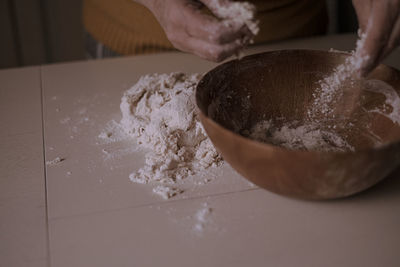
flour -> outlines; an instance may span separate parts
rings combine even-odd
[[[399,95],[394,88],[390,85],[382,81],[378,80],[364,80],[362,85],[363,90],[376,93],[383,94],[385,97],[385,105],[381,109],[377,108],[369,112],[375,112],[380,114],[386,117],[396,124],[400,125],[400,99]]]
[[[258,123],[251,128],[249,136],[250,138],[258,141],[287,148],[288,149],[301,150],[332,151],[330,152],[345,151],[352,151],[355,149],[348,144],[345,140],[335,133],[336,132],[321,129],[317,124],[299,124],[298,122],[288,123],[285,124],[281,127],[276,127],[271,120],[266,120]]]
[[[107,144],[117,142],[124,140],[125,140],[130,137],[129,136],[125,131],[121,124],[113,120],[109,121],[111,122],[108,122],[105,128],[98,136],[102,142],[100,143],[105,144]],[[103,150],[103,153],[107,154],[107,152]]]
[[[209,4],[213,7],[213,11],[217,17],[221,19],[224,24],[228,26],[237,26],[246,25],[247,27],[254,36],[258,34],[259,30],[258,21],[255,20],[255,13],[256,9],[255,6],[247,2],[231,2],[228,4],[221,4],[221,0],[214,0]]]
[[[168,199],[179,194],[183,192],[183,191],[178,188],[162,185],[160,185],[153,188],[153,193],[160,195],[163,199]]]
[[[139,184],[156,183],[162,183],[154,188],[153,192],[167,199],[182,192],[178,188],[171,186],[191,175],[195,175],[212,166],[218,166],[221,162],[221,158],[208,138],[198,118],[195,102],[195,88],[200,78],[200,74],[186,75],[182,73],[174,73],[170,74],[153,74],[144,76],[132,88],[125,92],[120,106],[123,117],[120,124],[124,132],[136,139],[139,146],[148,151],[145,157],[145,165],[137,171],[128,175],[131,181]],[[214,13],[227,27],[239,28],[246,25],[251,34],[238,41],[246,45],[259,32],[258,23],[254,18],[255,6],[246,2],[232,2],[226,5],[222,4],[220,0],[213,0],[210,4]],[[98,136],[104,140],[113,139],[113,131],[105,131]],[[110,154],[103,151],[108,158]],[[210,182],[206,177],[204,183]]]
[[[194,230],[199,233],[202,233],[204,230],[206,226],[210,221],[210,217],[213,210],[211,207],[209,207],[208,203],[203,203],[201,208],[196,212],[195,216],[196,222],[194,226]]]
[[[46,161],[46,165],[51,166],[57,165],[64,161],[65,159],[66,158],[57,157],[52,160]]]
[[[327,119],[334,118],[336,113],[335,106],[340,101],[343,94],[343,85],[346,81],[352,83],[354,79],[358,80],[357,74],[362,66],[369,58],[369,56],[363,54],[366,37],[366,34],[360,34],[360,37],[356,45],[356,49],[350,57],[346,58],[345,62],[336,67],[331,74],[318,82],[318,87],[313,94],[314,100],[312,107],[308,112],[310,118],[315,121],[317,117],[321,116]]]
[[[221,160],[219,155],[208,138],[199,120],[195,104],[195,88],[200,78],[198,74],[188,75],[181,73],[174,73],[170,74],[153,74],[144,76],[131,88],[124,93],[120,106],[122,114],[121,127],[128,135],[134,137],[140,147],[148,151],[145,157],[145,165],[140,169],[129,176],[132,182],[143,184],[151,182],[172,185],[178,181],[202,171],[212,166],[218,166]],[[162,195],[168,198],[181,192],[177,191],[172,194],[167,193]],[[158,187],[157,193],[163,191]]]
[[[60,120],[61,125],[62,124],[66,124],[70,122],[71,120],[71,118],[69,117],[67,117]]]
[[[364,110],[368,112],[373,112],[381,114],[391,120],[392,122],[400,125],[400,97],[394,88],[390,85],[382,81],[376,80],[368,80],[359,76],[359,71],[366,61],[369,60],[369,55],[363,54],[365,42],[367,35],[363,32],[357,42],[355,51],[346,59],[344,63],[336,67],[330,75],[319,81],[317,90],[313,93],[314,101],[312,107],[307,111],[311,122],[315,123],[319,123],[323,120],[339,121],[339,117],[346,119],[350,118],[352,111],[358,104],[362,96],[366,91],[383,94],[385,97],[385,106],[371,110]],[[375,134],[370,133],[372,137]]]

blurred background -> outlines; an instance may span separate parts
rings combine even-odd
[[[8,68],[80,60],[84,60],[88,58],[85,53],[85,36],[82,21],[82,0],[0,0],[0,32],[1,36],[0,47],[0,68]],[[357,28],[357,20],[350,0],[327,0],[330,22],[328,28],[328,34],[333,34],[351,32],[356,32]]]

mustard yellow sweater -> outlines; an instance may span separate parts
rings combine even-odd
[[[86,29],[94,38],[119,54],[139,54],[159,52],[173,49],[173,47],[155,18],[147,8],[130,0],[84,0],[83,7],[83,22]],[[327,23],[327,16],[326,12],[325,1],[317,0],[250,0],[257,8],[257,18],[260,22],[260,31],[255,40],[255,43],[262,43],[290,38],[321,34],[325,32]]]

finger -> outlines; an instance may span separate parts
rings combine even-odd
[[[371,16],[368,22],[366,30],[366,37],[364,45],[363,45],[361,54],[370,56],[361,66],[361,75],[365,76],[367,74],[376,66],[379,60],[383,53],[385,46],[389,39],[393,24],[397,14],[390,9],[390,5],[383,3],[374,1],[371,12],[372,12]]]
[[[237,41],[227,44],[223,44],[221,45],[208,42],[200,39],[196,39],[192,37],[188,37],[184,38],[179,38],[179,40],[184,40],[184,42],[178,42],[174,44],[177,48],[183,51],[187,52],[192,53],[202,58],[215,62],[219,62],[233,55],[243,48],[243,44],[239,41]]]
[[[384,52],[380,60],[381,61],[389,55],[400,43],[400,15],[398,15],[397,20],[392,30],[392,32],[388,42],[385,48],[384,47]]]
[[[227,25],[221,22],[216,18],[210,15],[206,14],[200,9],[192,5],[187,5],[184,11],[184,15],[186,23],[185,24],[185,30],[188,35],[197,39],[201,39],[207,41],[218,44],[226,44],[245,36],[250,36],[251,34],[248,28],[244,25],[236,24],[238,25]]]

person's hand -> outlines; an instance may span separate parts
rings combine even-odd
[[[400,0],[353,0],[353,4],[356,11],[361,31],[366,34],[366,37],[362,53],[364,55],[368,55],[369,57],[361,67],[361,75],[364,76],[368,74],[374,68],[390,53],[400,44]]]
[[[236,53],[246,45],[253,36],[246,25],[237,25],[223,23],[213,16],[205,13],[202,9],[205,5],[210,10],[215,9],[215,0],[203,0],[199,1],[193,0],[138,0],[138,2],[146,6],[155,16],[164,30],[168,38],[177,49],[197,55],[208,60],[219,62]],[[223,4],[229,4],[229,0],[222,0]]]

